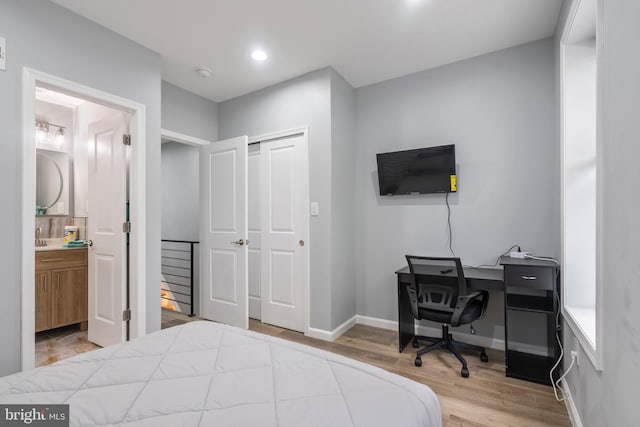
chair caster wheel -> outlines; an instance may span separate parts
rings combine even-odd
[[[486,362],[484,363],[488,362],[488,357],[486,353],[486,352],[482,351],[484,352],[481,352],[480,357],[481,362]]]
[[[461,370],[461,376],[464,378],[468,378],[469,376],[469,370],[465,367],[464,366]]]
[[[415,366],[420,367],[422,366],[422,361],[420,357],[416,357],[415,361],[414,362]]]
[[[414,339],[412,342],[412,343],[413,348],[417,348],[416,349],[420,347],[420,345],[417,339]]]

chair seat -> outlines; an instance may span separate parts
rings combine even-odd
[[[419,315],[421,319],[447,324],[451,324],[452,313],[426,309],[418,307]],[[482,313],[482,303],[474,299],[460,317],[460,324],[468,324],[478,319]]]

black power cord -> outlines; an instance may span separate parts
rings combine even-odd
[[[445,192],[445,201],[447,208],[447,213],[448,235],[448,243],[449,249],[454,258],[455,257],[456,257],[455,253],[452,248],[452,236],[451,215],[451,211],[450,206],[448,201],[449,193],[448,191],[446,194]]]
[[[447,216],[448,238],[448,246],[451,253],[453,257],[457,257],[454,252],[452,248],[452,234],[451,215],[451,211],[448,199],[450,193],[446,192],[445,195],[445,201],[447,208]],[[501,257],[505,255],[509,254],[512,249],[517,248],[518,252],[521,252],[521,248],[519,244],[515,244],[508,249],[497,257],[495,263],[492,265],[483,264],[476,266],[470,266],[464,265],[464,267],[470,267],[474,268],[485,267],[496,267],[498,264]]]

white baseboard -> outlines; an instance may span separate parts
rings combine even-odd
[[[571,392],[566,380],[563,380],[561,384],[563,393],[565,397],[565,404],[567,408],[571,423],[573,427],[583,427],[577,408]]]
[[[398,322],[396,321],[360,315],[355,315],[339,326],[332,331],[328,331],[315,328],[309,328],[307,336],[327,341],[334,341],[352,327],[357,324],[375,327],[382,329],[396,331],[398,330]],[[503,339],[482,336],[469,333],[452,330],[454,338],[467,343],[493,349],[504,351],[505,343]],[[442,333],[440,328],[420,325],[416,325],[416,334],[435,337],[439,337]]]
[[[307,336],[314,338],[323,340],[328,341],[334,341],[352,327],[356,324],[356,317],[358,316],[353,316],[333,330],[329,331],[309,327]]]
[[[456,340],[473,345],[504,351],[505,349],[505,343],[504,339],[493,338],[465,332],[456,331],[455,329],[451,329],[451,333]],[[421,325],[416,325],[416,335],[423,335],[433,337],[439,337],[443,334],[441,328],[437,327],[429,327]]]
[[[453,337],[462,341],[471,344],[504,351],[505,343],[503,339],[488,337],[452,330]],[[356,322],[359,324],[375,327],[388,330],[397,331],[398,329],[398,322],[390,320],[360,315],[356,315]],[[441,328],[429,327],[420,325],[416,325],[416,334],[428,336],[439,337],[441,334]]]
[[[358,324],[375,327],[387,330],[391,330],[396,331],[398,330],[398,322],[390,320],[372,317],[360,315],[356,315],[356,320]]]
[[[331,332],[328,331],[310,327],[308,329],[307,336],[318,339],[326,341],[333,341],[331,338]]]

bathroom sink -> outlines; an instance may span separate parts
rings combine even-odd
[[[69,250],[86,249],[86,247],[63,247],[64,242],[64,238],[55,238],[51,239],[44,239],[46,246],[36,246],[35,249],[36,252],[44,251],[59,250]]]

